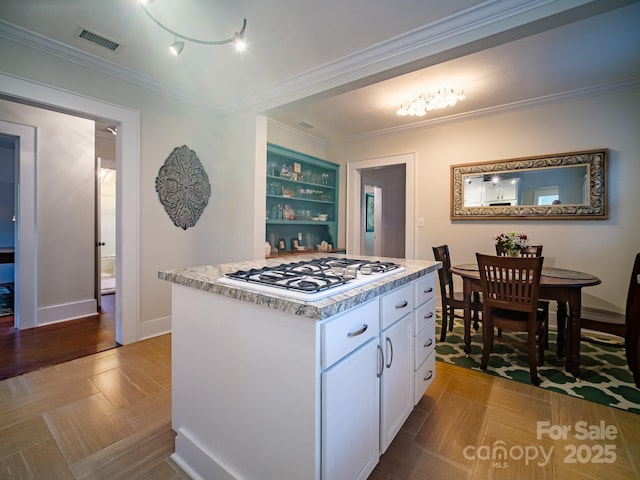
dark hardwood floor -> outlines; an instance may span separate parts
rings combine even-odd
[[[25,330],[18,330],[14,328],[14,315],[0,316],[0,380],[36,370],[113,348],[118,346],[115,339],[115,294],[102,295],[102,308],[100,314],[93,316]]]

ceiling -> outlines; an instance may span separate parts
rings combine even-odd
[[[416,123],[435,122],[553,100],[576,98],[622,88],[638,88],[640,81],[640,2],[629,0],[594,0],[587,5],[526,24],[521,22],[499,34],[483,36],[476,32],[509,16],[517,18],[525,7],[564,2],[454,0],[446,2],[431,0],[325,0],[316,3],[297,0],[237,0],[230,2],[203,0],[156,0],[147,7],[158,19],[180,33],[205,40],[231,38],[246,17],[248,50],[240,55],[228,46],[204,46],[187,42],[179,58],[167,54],[174,37],[154,24],[135,0],[2,0],[0,11],[0,34],[126,79],[199,104],[222,114],[258,104],[269,118],[322,140],[333,141],[375,132],[400,129]],[[401,102],[445,85],[464,89],[467,99],[452,108],[431,112],[425,117],[400,117],[394,114]],[[122,45],[114,53],[75,36],[83,28]],[[423,47],[409,48],[419,35]],[[445,46],[456,35],[455,42]]]

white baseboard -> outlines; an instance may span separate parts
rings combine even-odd
[[[175,453],[170,456],[173,460],[194,479],[236,480],[240,477],[235,476],[227,469],[222,464],[218,459],[204,449],[181,428],[176,431],[175,448]]]
[[[39,326],[57,323],[85,317],[97,314],[97,303],[95,299],[89,299],[87,300],[71,303],[38,308],[37,315],[37,325]]]
[[[151,338],[171,332],[171,316],[167,316],[145,321],[140,324],[140,340]]]

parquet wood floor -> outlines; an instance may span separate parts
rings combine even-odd
[[[404,425],[368,480],[483,479],[640,479],[640,415],[610,408],[512,381],[438,362],[436,379]],[[187,475],[169,458],[174,449],[174,433],[171,428],[171,335],[167,334],[5,380],[0,382],[0,479],[188,479]],[[575,440],[577,421],[608,429],[611,438],[603,440]],[[537,421],[549,421],[549,426],[571,426],[567,439],[552,440],[547,433],[537,438]],[[483,459],[500,441],[505,443],[508,458],[501,461]],[[607,455],[598,457],[611,463],[594,463],[600,446],[610,445]],[[548,463],[541,465],[540,448],[552,451]],[[536,448],[538,457],[526,463],[519,453],[532,455]],[[571,448],[579,452],[578,456],[571,457]]]
[[[117,346],[115,332],[115,295],[102,295],[102,307],[99,315],[23,330],[14,329],[14,315],[0,317],[0,380],[109,349]]]

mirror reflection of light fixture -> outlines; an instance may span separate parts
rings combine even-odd
[[[464,90],[457,91],[449,87],[444,87],[439,90],[418,96],[411,101],[407,101],[402,103],[400,108],[395,112],[400,116],[424,116],[428,112],[432,110],[455,106],[457,102],[465,99]]]
[[[246,28],[247,20],[243,18],[243,24],[240,31],[234,33],[233,37],[221,40],[205,40],[193,38],[179,33],[166,26],[153,16],[147,7],[154,0],[140,0],[142,8],[149,18],[161,28],[174,36],[174,41],[169,48],[173,55],[178,56],[184,48],[184,41],[206,45],[214,45],[233,44],[233,45],[237,51],[244,51],[246,48],[246,44],[244,40],[244,36]]]

